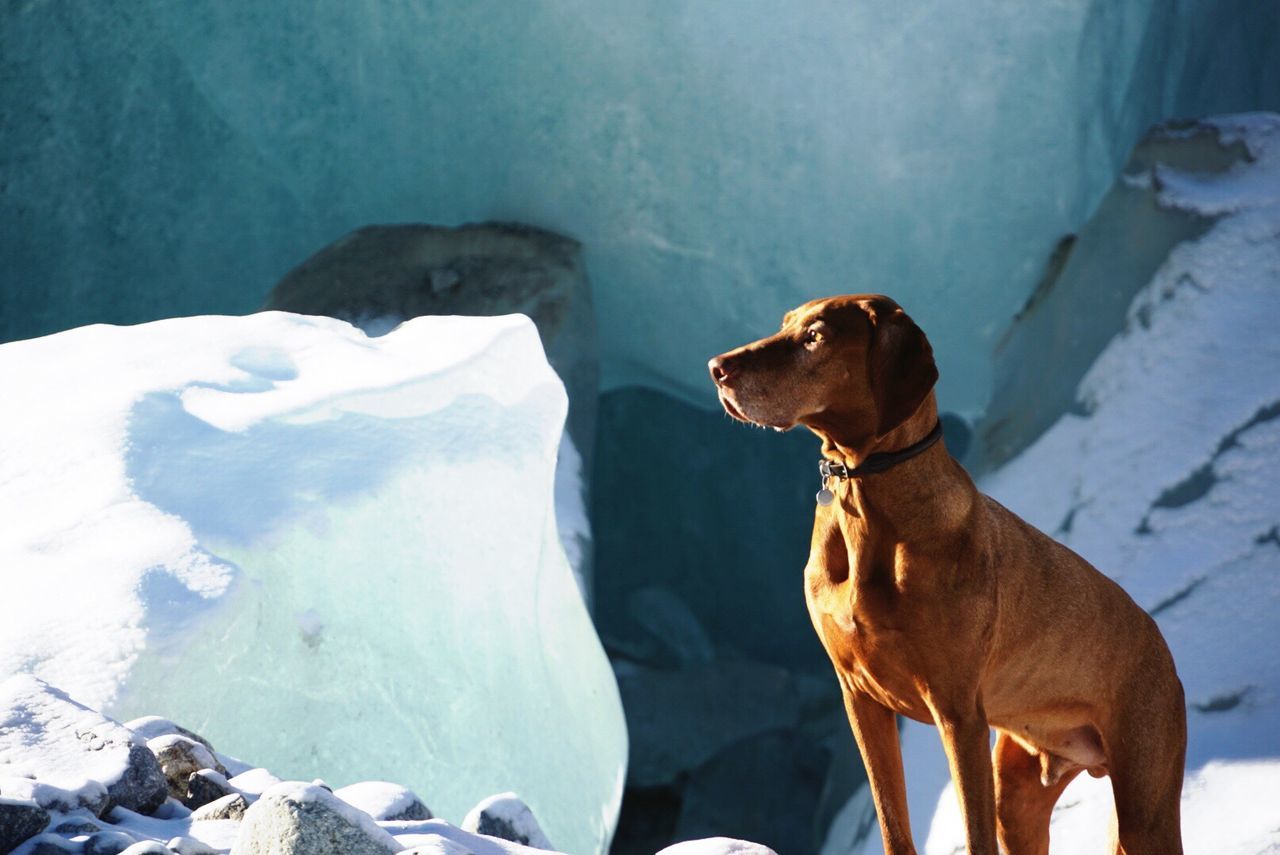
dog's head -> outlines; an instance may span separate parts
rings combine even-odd
[[[879,295],[850,295],[811,301],[785,314],[780,332],[711,359],[708,366],[724,409],[736,419],[781,430],[799,425],[864,441],[879,439],[911,417],[924,401],[938,377],[930,345],[921,330],[892,299]]]

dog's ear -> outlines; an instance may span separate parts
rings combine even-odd
[[[865,304],[871,322],[872,332],[868,363],[870,387],[877,412],[876,437],[882,437],[908,419],[920,406],[938,379],[938,373],[930,344],[921,329],[897,306],[891,302],[887,305]]]

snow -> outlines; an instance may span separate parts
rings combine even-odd
[[[1115,578],[1157,621],[1172,650],[1189,704],[1188,774],[1183,797],[1184,841],[1188,855],[1255,854],[1280,846],[1280,660],[1280,538],[1275,534],[1280,512],[1280,338],[1274,329],[1280,316],[1280,116],[1256,114],[1210,120],[1248,145],[1251,161],[1220,175],[1161,172],[1161,203],[1225,214],[1198,240],[1179,245],[1131,305],[1125,330],[1106,348],[1080,384],[1089,415],[1065,415],[1025,452],[982,481],[981,488]],[[958,807],[935,729],[908,723],[902,740],[914,834],[927,853],[949,853],[964,842]],[[1109,781],[1080,776],[1064,793],[1052,820],[1052,853],[1105,852],[1113,809]],[[879,834],[865,787],[835,821],[824,852],[880,852]]]
[[[419,801],[413,792],[397,784],[379,781],[364,781],[334,790],[335,796],[376,819],[384,819],[402,814]]]
[[[130,771],[130,755],[135,746],[142,744],[133,734],[117,723],[82,705],[28,675],[14,675],[0,683],[0,779],[20,779],[12,783],[5,781],[3,792],[7,795],[19,794],[43,805],[53,802],[95,804],[105,804],[108,788],[124,779]]]
[[[439,815],[456,820],[486,794],[517,787],[555,840],[576,852],[600,851],[609,837],[619,802],[627,744],[617,689],[557,537],[552,481],[565,407],[564,389],[545,361],[536,331],[527,318],[417,318],[374,340],[341,321],[272,312],[245,317],[187,317],[131,327],[92,326],[0,347],[0,448],[0,560],[7,589],[0,601],[0,675],[30,672],[120,719],[156,711],[199,732],[224,751],[252,757],[286,778],[322,777],[337,784],[386,777],[413,787]]]

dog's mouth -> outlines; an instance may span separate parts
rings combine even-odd
[[[790,423],[780,424],[755,419],[748,416],[741,410],[725,388],[721,387],[718,390],[718,397],[725,411],[734,419],[742,422],[760,427],[769,428],[779,432],[785,432],[794,426]]]

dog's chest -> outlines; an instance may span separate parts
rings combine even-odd
[[[842,680],[899,712],[916,718],[923,710],[913,672],[911,635],[908,623],[911,610],[905,606],[910,593],[894,564],[892,554],[878,556],[856,539],[851,545],[835,525],[828,536],[814,538],[824,547],[813,551],[805,576],[806,600],[814,627]]]

